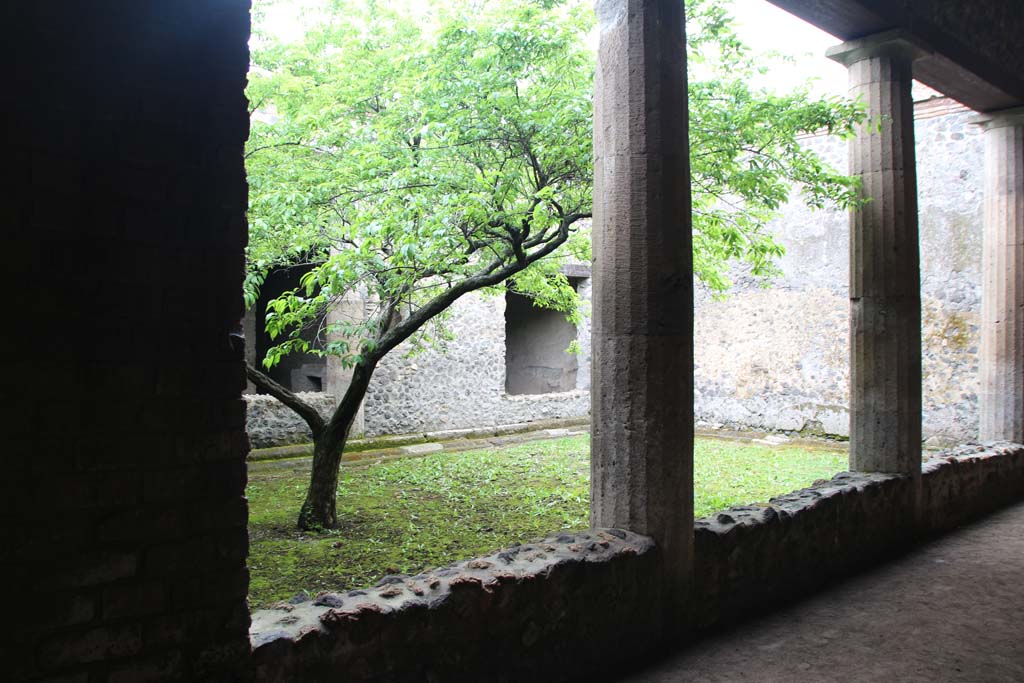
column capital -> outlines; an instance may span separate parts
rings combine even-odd
[[[981,126],[984,130],[988,130],[1007,127],[1024,126],[1024,107],[1017,107],[1019,108],[1008,109],[982,113],[972,118],[970,122],[975,125]]]
[[[930,55],[932,50],[921,42],[912,38],[901,29],[893,29],[836,45],[826,50],[826,56],[830,59],[848,67],[858,62],[874,57],[885,56],[898,58],[902,57],[911,63],[917,60]]]

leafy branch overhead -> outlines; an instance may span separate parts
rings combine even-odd
[[[855,180],[836,171],[801,142],[803,136],[822,132],[848,138],[865,116],[863,104],[836,97],[813,98],[807,89],[781,94],[750,85],[769,70],[763,58],[753,54],[736,36],[726,2],[711,0],[691,0],[687,2],[688,61],[690,65],[689,100],[695,275],[713,291],[725,291],[730,285],[727,275],[730,262],[742,262],[758,277],[776,273],[774,262],[784,251],[767,227],[796,191],[811,208],[830,206],[849,207],[857,201]]]
[[[251,221],[250,262],[255,286],[268,267],[305,260],[316,263],[300,290],[276,300],[269,309],[268,330],[283,342],[268,357],[269,364],[290,350],[315,351],[303,332],[327,303],[354,291],[371,303],[369,319],[354,328],[329,330],[363,342],[324,347],[354,363],[364,354],[382,355],[413,332],[413,322],[464,292],[500,284],[564,244],[589,214],[592,167],[590,136],[591,60],[577,37],[586,30],[582,11],[557,16],[528,1],[462,13],[459,6],[438,6],[428,20],[417,22],[377,4],[350,4],[298,44],[269,46],[255,55],[263,70],[254,71],[249,98],[262,102],[267,115],[255,117],[250,143]],[[587,257],[585,239],[563,254]],[[532,268],[557,273],[555,263]]]
[[[298,287],[269,303],[266,328],[278,342],[263,361],[267,368],[294,350],[335,355],[353,369],[353,380],[333,415],[322,424],[308,420],[316,441],[310,490],[300,515],[300,526],[333,526],[338,463],[354,417],[379,360],[404,341],[423,342],[442,330],[445,311],[463,294],[513,283],[554,305],[574,305],[572,290],[558,268],[567,258],[589,259],[588,241],[581,231],[590,214],[592,169],[590,130],[592,64],[580,39],[589,12],[521,2],[434,5],[429,15],[411,20],[406,8],[367,2],[337,2],[301,42],[281,45],[267,40],[256,52],[249,93],[255,107],[247,160],[251,184],[248,300],[272,267],[305,262],[313,266]],[[259,387],[286,402],[302,401],[250,366],[248,375]],[[365,314],[346,320],[324,312],[346,297],[363,302]]]
[[[445,312],[463,294],[510,285],[544,305],[578,315],[576,295],[559,271],[568,259],[589,261],[588,221],[592,203],[592,100],[594,56],[587,43],[594,19],[588,2],[572,0],[413,1],[333,0],[322,8],[301,40],[283,43],[261,29],[266,2],[256,2],[257,25],[248,93],[252,106],[252,126],[246,156],[250,187],[247,302],[251,305],[270,270],[303,263],[310,268],[298,287],[268,303],[266,327],[276,343],[261,362],[270,368],[289,352],[334,355],[353,370],[353,382],[328,421],[307,420],[317,439],[310,493],[299,519],[301,525],[332,525],[338,463],[352,421],[378,362],[404,341],[417,346],[445,336]],[[857,105],[837,100],[815,100],[803,92],[780,96],[751,87],[747,79],[760,69],[735,36],[723,4],[715,0],[688,1],[689,59],[695,70],[690,85],[695,267],[696,276],[716,292],[727,289],[730,263],[745,262],[755,275],[770,275],[782,249],[765,227],[797,185],[809,205],[854,202],[852,181],[833,171],[799,143],[799,135],[823,129],[846,135],[864,115]],[[288,395],[254,366],[248,377],[304,415],[300,396]],[[348,318],[324,313],[344,299],[361,301],[364,314]]]

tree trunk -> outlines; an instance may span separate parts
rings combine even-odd
[[[336,500],[340,463],[346,440],[336,441],[325,434],[314,440],[313,460],[309,487],[298,517],[298,528],[305,530],[324,528],[332,528],[337,525],[336,510]]]
[[[377,361],[365,360],[354,367],[351,382],[342,400],[322,431],[314,436],[314,451],[309,487],[298,517],[299,529],[307,530],[333,528],[337,525],[336,502],[340,465],[350,429],[365,395]]]

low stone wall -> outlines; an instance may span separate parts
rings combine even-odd
[[[947,530],[1024,497],[1024,446],[1004,443],[962,446],[925,460],[916,504],[912,481],[909,476],[844,472],[805,489],[772,499],[768,505],[736,507],[695,522],[695,562],[696,596],[693,621],[698,628],[730,621],[740,616],[809,593],[834,578],[853,573],[906,546],[915,538]]]
[[[865,566],[909,538],[913,531],[912,482],[909,476],[851,473],[845,472],[805,489],[772,499],[768,505],[736,507],[695,522],[695,599],[693,617],[696,628],[704,628],[812,591],[830,579]]]
[[[653,585],[656,551],[649,539],[619,530],[607,529],[561,535],[414,577],[387,577],[374,589],[322,595],[312,601],[254,613],[251,636],[258,681],[301,680],[401,681],[512,680],[524,675],[555,681],[606,673],[612,665],[642,656],[660,643],[661,630],[653,618],[659,603]],[[945,530],[1024,496],[1024,445],[963,446],[925,461],[919,492],[909,476],[845,473],[761,505],[735,507],[695,522],[695,574],[688,621],[679,631],[699,631],[811,591],[908,546],[915,538]]]
[[[985,445],[964,445],[928,459],[924,464],[920,505],[922,532],[933,533],[949,529],[1024,498],[1024,446],[1005,442]]]
[[[488,681],[565,680],[591,669],[595,663],[608,666],[645,647],[660,627],[645,608],[655,602],[648,577],[653,570],[654,550],[650,539],[614,528],[556,536],[412,577],[387,576],[373,589],[321,594],[316,599],[260,611],[252,616],[252,642],[257,682],[300,681],[479,681],[485,671]]]

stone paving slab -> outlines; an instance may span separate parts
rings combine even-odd
[[[402,453],[415,455],[420,454],[425,454],[437,452],[445,450],[445,446],[440,443],[435,442],[431,443],[423,443],[404,446],[399,449]]]

